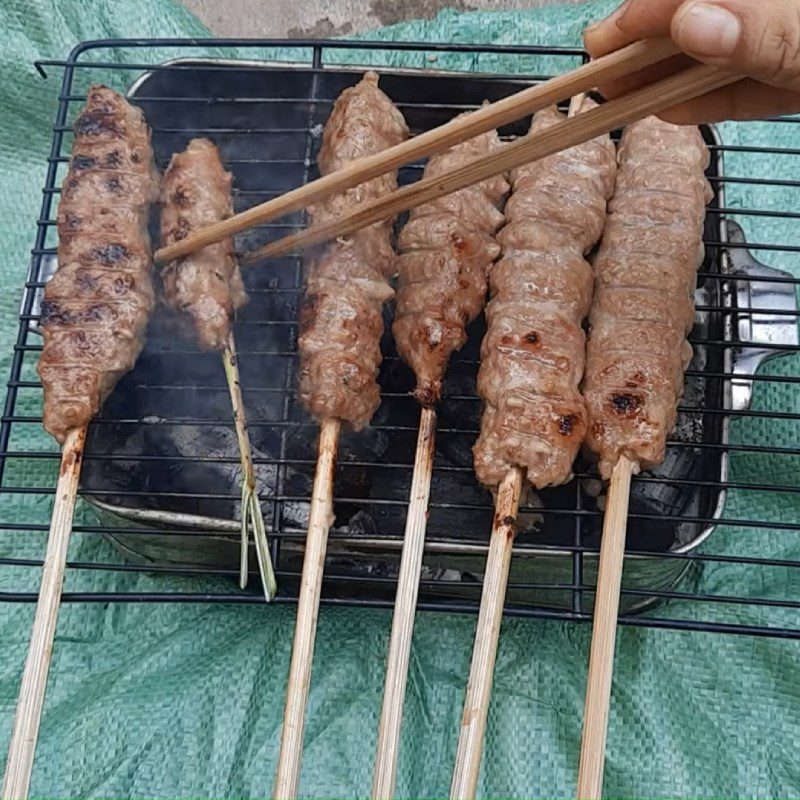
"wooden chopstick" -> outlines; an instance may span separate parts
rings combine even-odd
[[[419,180],[373,202],[358,207],[351,213],[326,223],[310,227],[243,256],[242,263],[249,264],[352,234],[356,230],[391,218],[402,212],[510,170],[585,142],[677,104],[739,80],[739,76],[724,72],[710,65],[697,65],[611,101],[574,118],[565,120],[532,137],[527,136],[499,150],[464,165],[444,175]]]
[[[679,52],[670,39],[640,41],[548,81],[528,88],[372,156],[355,162],[344,169],[332,173],[223,221],[204,228],[183,240],[162,248],[155,253],[155,262],[164,262],[190,253],[247,229],[304,208],[333,194],[338,193],[420,158],[425,157],[508,123],[581,92],[588,91],[603,83],[632,73],[664,60]]]

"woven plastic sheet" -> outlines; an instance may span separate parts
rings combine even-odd
[[[195,605],[69,604],[62,607],[32,786],[33,797],[268,797],[272,786],[294,621],[294,609]],[[610,726],[605,788],[610,797],[788,797],[800,795],[800,775],[795,746],[800,736],[800,683],[797,679],[797,642],[629,628],[620,631]],[[132,3],[77,0],[5,0],[0,6],[0,248],[0,375],[7,375],[19,300],[35,229],[60,81],[39,79],[31,64],[36,57],[63,57],[78,40],[101,37],[204,35],[203,28],[180,7],[163,0]],[[482,797],[569,797],[574,795],[590,630],[587,626],[510,619],[503,624],[480,788]],[[359,797],[369,792],[390,619],[388,612],[322,609],[308,714],[301,794],[307,797]],[[398,786],[403,797],[447,796],[475,624],[473,617],[420,614],[415,632]],[[406,24],[374,33],[370,38],[575,45],[586,22],[606,14],[613,2],[518,13],[443,13],[433,21]],[[33,612],[32,605],[0,604],[0,765],[2,769]],[[754,571],[734,564],[714,564],[698,577],[704,592],[781,597],[800,595],[797,570]],[[763,556],[800,558],[797,535],[723,525],[713,537],[715,553],[754,553],[754,538]],[[219,585],[213,581],[86,571],[69,577],[69,588],[164,590]],[[725,513],[730,517],[796,522],[800,517],[797,496],[731,492]],[[732,457],[732,481],[799,485],[796,458],[755,454]],[[440,55],[438,67],[464,70],[545,71],[565,66],[507,55]],[[753,419],[733,424],[733,442],[795,446],[800,437],[797,422]],[[723,125],[724,142],[800,147],[796,125]],[[727,207],[790,208],[798,204],[790,189],[736,185],[728,187]],[[728,153],[727,172],[779,177],[798,173],[796,159]],[[751,241],[800,243],[797,225],[788,220],[748,217],[740,219]],[[42,533],[0,532],[0,557],[43,557]],[[758,383],[754,407],[800,413],[800,400],[780,383]],[[75,535],[69,557],[86,561],[112,561],[115,555],[99,537]],[[0,493],[2,521],[30,519],[24,498]],[[0,592],[31,585],[28,576],[0,564]],[[675,603],[652,612],[680,619],[703,615],[702,606]],[[731,622],[761,623],[758,609],[741,606],[726,611]],[[800,264],[784,254],[763,253],[763,260],[800,276]],[[412,54],[392,54],[383,64],[431,67]],[[39,485],[54,475],[54,466],[42,462],[28,467]],[[775,373],[798,374],[800,363],[793,357],[769,366]],[[780,624],[779,612],[771,609],[770,623]]]

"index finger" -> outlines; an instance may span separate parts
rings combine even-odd
[[[605,55],[640,39],[655,38],[669,35],[671,20],[677,10],[682,4],[684,0],[627,0],[618,9],[605,19],[587,28],[584,34],[585,47],[594,59]]]
[[[587,28],[584,34],[585,47],[593,59],[605,55],[638,40],[669,36],[671,20],[678,8],[683,4],[683,0],[626,0],[615,12],[605,19]],[[679,55],[632,75],[600,86],[599,90],[606,98],[616,97],[667,76],[693,63],[688,57]]]

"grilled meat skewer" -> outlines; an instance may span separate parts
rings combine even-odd
[[[487,309],[488,330],[483,342],[478,388],[486,403],[479,439],[474,449],[476,471],[480,480],[496,491],[495,513],[485,568],[478,620],[451,785],[450,798],[475,798],[478,781],[496,657],[520,502],[525,479],[538,488],[569,479],[585,415],[578,387],[583,367],[583,332],[580,325],[590,299],[592,272],[582,256],[602,234],[607,196],[612,192],[615,163],[613,143],[605,136],[512,171],[512,195],[506,206],[506,226],[498,236],[504,254],[489,274],[493,297]],[[564,119],[557,109],[549,108],[535,114],[531,128],[531,137]],[[593,103],[579,95],[570,103],[570,117]]]
[[[304,726],[328,532],[333,519],[333,486],[337,447],[342,421],[357,431],[367,425],[381,400],[376,379],[381,359],[380,341],[383,330],[382,305],[394,295],[388,282],[396,270],[396,260],[391,244],[391,222],[382,222],[329,244],[306,264],[306,292],[300,312],[299,350],[301,371],[299,393],[302,404],[320,421],[318,457],[313,487],[279,756],[273,796],[285,799],[297,796],[302,754]],[[325,175],[359,158],[369,156],[403,141],[409,132],[401,113],[378,87],[378,76],[370,71],[357,85],[341,93],[325,126],[319,158],[320,171]],[[394,172],[362,184],[310,210],[315,221],[338,215],[343,210],[391,192],[398,185]]]
[[[483,345],[477,389],[486,402],[479,439],[474,449],[476,475],[486,486],[497,487],[512,467],[521,467],[535,488],[564,483],[571,478],[573,461],[584,438],[587,412],[578,387],[583,375],[585,339],[581,324],[591,305],[592,271],[584,256],[600,238],[605,221],[606,203],[613,189],[616,163],[613,143],[607,135],[512,172],[512,194],[505,208],[506,224],[497,237],[504,252],[490,272],[492,299],[486,310],[488,329]],[[563,120],[563,115],[554,107],[535,114],[531,129],[531,136]],[[590,108],[593,101],[585,99],[582,108]]]
[[[75,121],[73,149],[58,211],[58,270],[45,287],[41,322],[44,344],[38,367],[44,390],[43,426],[63,446],[35,615],[13,725],[3,785],[3,797],[27,797],[51,661],[88,424],[121,376],[132,367],[142,347],[145,330],[153,302],[151,279],[152,258],[147,230],[150,204],[156,198],[158,186],[148,128],[140,111],[107,87],[96,85],[89,88],[86,105]]]
[[[702,236],[706,204],[713,195],[704,175],[710,157],[698,129],[675,127],[652,116],[627,127],[620,146],[617,184],[609,209],[604,239],[595,261],[595,295],[591,315],[584,390],[589,418],[587,444],[599,457],[600,475],[610,479],[602,536],[578,778],[578,797],[601,797],[606,740],[631,478],[633,474],[662,462],[667,438],[677,419],[677,405],[683,391],[684,372],[693,354],[686,338],[693,322],[696,270],[703,258]]]
[[[248,572],[249,529],[252,524],[262,582],[267,602],[275,595],[276,585],[266,534],[266,527],[259,502],[248,434],[232,327],[233,313],[247,302],[232,239],[228,238],[165,265],[161,273],[164,300],[172,309],[189,316],[201,348],[221,352],[232,403],[242,469],[240,586],[246,587]],[[163,178],[161,226],[162,244],[172,244],[204,226],[226,219],[233,213],[232,176],[225,169],[216,146],[208,139],[193,139],[182,153],[174,154]]]
[[[442,381],[450,355],[466,342],[466,325],[475,318],[484,305],[488,270],[500,250],[492,236],[504,219],[497,207],[508,190],[508,182],[501,176],[414,209],[400,237],[399,285],[393,330],[399,353],[414,370],[417,380],[415,395],[422,407],[389,647],[384,694],[378,734],[372,792],[375,799],[394,795],[402,717],[427,520],[435,447],[436,421],[435,405],[440,398]],[[494,130],[431,157],[425,168],[425,177],[435,176],[502,146]]]
[[[153,300],[151,276],[152,256],[148,231],[149,207],[157,199],[158,183],[150,141],[150,131],[141,112],[114,91],[96,84],[89,89],[86,106],[74,122],[74,145],[58,211],[58,270],[45,287],[41,322],[44,342],[38,368],[44,389],[44,428],[63,444],[69,431],[86,426],[124,373],[132,368],[141,350]]]
[[[652,117],[630,125],[624,132],[619,152],[619,171],[615,193],[611,201],[603,241],[594,263],[596,277],[584,390],[589,416],[587,444],[600,458],[600,474],[606,479],[623,454],[641,468],[650,468],[663,460],[667,437],[676,423],[678,402],[683,393],[684,373],[693,353],[686,337],[694,321],[694,294],[696,271],[704,256],[702,236],[706,205],[713,195],[704,173],[710,158],[698,128],[677,127]]]

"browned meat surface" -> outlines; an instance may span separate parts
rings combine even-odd
[[[583,255],[601,238],[608,199],[613,190],[616,164],[614,146],[606,136],[518,169],[512,173],[512,194],[506,206],[506,225],[497,237],[503,250],[501,259],[490,269],[491,300],[486,311],[488,330],[483,343],[478,390],[485,403],[480,436],[474,450],[476,474],[485,485],[496,487],[512,467],[524,468],[530,483],[538,489],[566,482],[571,476],[573,463],[586,429],[586,409],[579,389],[584,367],[585,339],[581,324],[591,304],[592,270]],[[564,116],[553,107],[536,113],[531,130],[533,135],[562,120]]]
[[[627,127],[619,150],[619,172],[614,196],[610,203],[604,238],[594,264],[596,279],[584,390],[589,416],[587,443],[600,457],[600,472],[607,479],[622,454],[644,469],[662,461],[667,438],[676,421],[678,402],[683,392],[684,372],[693,352],[685,338],[693,323],[696,270],[703,258],[702,232],[706,205],[712,194],[704,175],[710,157],[698,129],[672,126],[653,117]]]
[[[413,368],[417,381],[415,396],[423,405],[433,405],[440,399],[442,380],[450,355],[466,342],[465,328],[482,310],[486,295],[488,270],[501,251],[493,236],[504,219],[498,207],[508,190],[508,182],[500,176],[475,186],[469,187],[412,210],[409,221],[400,235],[398,243],[401,255],[398,261],[399,279],[393,331],[399,354]],[[425,177],[435,177],[502,146],[497,133],[493,131],[456,146],[442,154],[432,156],[425,168]]]
[[[366,426],[379,405],[380,399],[376,378],[381,361],[380,344],[383,328],[382,305],[394,295],[388,280],[396,273],[396,257],[391,244],[391,222],[371,226],[330,244],[306,262],[306,289],[300,312],[300,330],[298,344],[301,365],[299,394],[302,402],[317,419],[341,419],[357,430]],[[344,91],[337,100],[323,133],[323,141],[319,156],[320,171],[323,175],[342,168],[352,161],[371,155],[401,142],[408,136],[408,129],[400,112],[378,86],[378,75],[368,72],[357,85]],[[355,205],[382,196],[397,188],[396,174],[382,176],[330,199],[310,210],[313,221],[318,222],[340,215]]]
[[[248,302],[234,252],[233,238],[229,238],[171,262],[161,271],[165,300],[170,307],[190,316],[200,345],[205,350],[222,351],[228,342],[234,310]],[[183,152],[173,156],[164,176],[162,190],[161,236],[163,245],[172,244],[185,238],[193,231],[231,216],[233,212],[231,193],[232,177],[224,168],[217,147],[207,139],[193,139]]]
[[[46,285],[42,309],[43,349],[38,367],[44,389],[44,427],[62,444],[69,430],[87,425],[120,377],[132,368],[142,347],[143,337],[153,302],[151,279],[152,256],[147,228],[150,204],[157,198],[158,177],[153,164],[150,132],[141,112],[112,90],[102,86],[92,86],[85,107],[74,123],[75,136],[68,174],[64,180],[58,214],[58,271]]]

